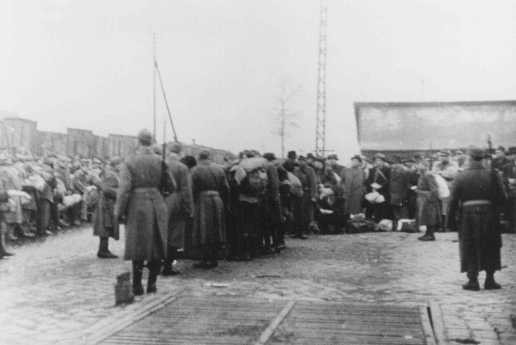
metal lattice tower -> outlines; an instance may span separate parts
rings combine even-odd
[[[320,5],[320,18],[319,35],[318,58],[317,96],[316,103],[316,124],[315,153],[319,156],[324,156],[326,151],[326,71],[327,49],[327,5],[326,0],[321,0]]]

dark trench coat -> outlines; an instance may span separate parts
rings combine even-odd
[[[170,154],[167,161],[169,170],[175,180],[177,187],[176,191],[166,198],[167,207],[169,215],[169,232],[168,245],[175,248],[184,248],[185,244],[185,229],[187,219],[193,215],[193,200],[190,171],[187,166],[180,162],[179,157],[175,154]]]
[[[417,193],[417,218],[416,218],[418,225],[425,225],[428,227],[435,227],[441,224],[441,212],[438,194],[438,187],[434,176],[430,173],[426,173],[421,175],[418,182]]]
[[[166,257],[168,234],[168,215],[165,201],[159,190],[161,179],[162,166],[160,157],[155,154],[150,147],[142,147],[137,154],[127,160],[122,166],[120,174],[120,185],[117,196],[117,201],[114,214],[126,216],[126,235],[124,260],[141,260],[145,261],[160,260]]]
[[[217,247],[226,242],[225,213],[224,201],[227,200],[229,186],[223,168],[207,161],[200,161],[198,165],[192,170],[192,182],[194,202],[194,220],[192,238],[192,246],[195,248],[202,248],[208,246],[213,247]]]
[[[119,185],[119,179],[117,173],[108,170],[102,180],[100,188],[101,190],[99,200],[93,216],[93,227],[95,236],[104,237],[111,237],[117,240],[119,239],[119,229],[117,221],[114,219],[114,215],[117,192]]]
[[[484,168],[480,162],[472,162],[469,168],[460,173],[454,182],[452,190],[449,215],[452,228],[458,228],[460,250],[461,272],[495,271],[501,269],[501,260],[500,251],[502,244],[501,231],[496,210],[498,206],[503,205],[504,199],[502,184],[494,173]],[[473,200],[488,200],[491,205],[481,205],[465,206],[464,203]]]

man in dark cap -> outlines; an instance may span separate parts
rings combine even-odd
[[[296,163],[297,161],[297,155],[296,151],[289,151],[287,155],[287,160],[284,162]]]
[[[390,206],[390,169],[387,165],[385,155],[381,153],[377,153],[374,157],[374,165],[369,174],[366,183],[367,192],[371,192],[375,191],[382,195],[384,199],[384,201],[380,203],[368,203],[368,216],[372,216],[378,222],[384,219],[392,219],[392,212]]]
[[[333,211],[336,218],[341,219],[345,216],[346,212],[346,202],[343,195],[343,191],[341,182],[342,176],[344,173],[345,167],[339,164],[338,163],[338,158],[337,154],[331,154],[327,156],[326,162],[326,166],[329,174],[331,178],[331,187],[334,192],[335,200],[332,206]],[[339,228],[337,231],[341,232],[343,229],[339,224]]]
[[[485,289],[498,289],[502,287],[494,280],[494,272],[501,269],[500,251],[501,247],[501,236],[499,224],[497,218],[496,208],[504,202],[503,192],[501,182],[493,172],[485,169],[482,163],[486,153],[478,148],[472,147],[469,152],[470,160],[469,167],[458,175],[453,185],[450,206],[450,221],[453,228],[458,229],[460,248],[461,272],[466,272],[469,280],[462,288],[469,290],[479,291],[478,275],[479,271],[486,270]],[[457,215],[460,220],[459,227],[456,222]]]
[[[352,215],[358,214],[362,212],[362,202],[364,198],[365,190],[365,173],[362,167],[363,162],[360,155],[356,155],[351,158],[351,167],[343,170],[342,179],[343,197],[345,200],[345,214]]]
[[[139,148],[135,155],[128,158],[121,168],[120,175],[120,186],[118,190],[115,208],[115,218],[120,220],[126,224],[126,238],[124,260],[132,260],[133,272],[133,291],[135,295],[143,295],[143,288],[141,282],[144,264],[146,261],[149,274],[147,285],[147,293],[153,293],[157,291],[156,285],[157,277],[161,268],[161,261],[166,258],[168,238],[168,218],[166,204],[161,192],[163,177],[163,166],[160,157],[154,153],[152,146],[153,136],[148,130],[142,130],[138,136]]]
[[[299,163],[300,169],[306,177],[303,181],[302,179],[304,193],[302,203],[302,207],[301,211],[303,216],[306,217],[306,229],[311,231],[318,232],[319,230],[317,225],[315,221],[314,212],[314,207],[317,200],[318,193],[317,184],[317,176],[315,171],[311,165],[309,165],[305,157],[299,157]]]
[[[316,158],[312,153],[308,153],[306,157],[306,161],[307,161],[309,165],[313,167],[316,160]]]
[[[416,189],[418,184],[419,176],[418,170],[416,167],[416,159],[406,159],[403,163],[407,170],[407,176],[409,189],[408,192],[407,204],[408,218],[415,219],[416,215],[417,205],[417,196]]]
[[[225,215],[225,203],[228,199],[229,188],[225,173],[222,167],[210,161],[210,152],[204,151],[199,154],[198,165],[192,171],[192,182],[194,206],[194,219],[192,239],[192,247],[202,250],[202,257],[201,261],[195,264],[195,268],[204,268],[208,269],[216,267],[218,264],[217,259],[219,247],[226,242]]]
[[[267,174],[267,184],[263,202],[262,203],[265,212],[265,225],[264,234],[265,250],[268,251],[270,247],[271,238],[272,240],[272,248],[275,252],[279,252],[280,248],[280,235],[281,215],[280,192],[279,190],[280,184],[278,173],[278,168],[275,164],[276,157],[275,157],[274,153],[266,153],[262,156],[268,161],[265,165],[265,170]]]
[[[510,171],[511,167],[511,163],[509,159],[507,157],[505,148],[502,146],[500,146],[496,149],[495,154],[495,158],[494,158],[492,163],[493,167],[501,172],[505,175],[508,175]]]
[[[329,154],[327,158],[327,166],[333,170],[338,176],[341,176],[342,172],[344,168],[343,166],[338,164],[338,159],[339,161],[337,154]]]
[[[99,237],[99,247],[97,255],[100,258],[104,259],[117,258],[109,249],[109,238],[111,237],[118,241],[119,237],[119,231],[116,220],[114,218],[114,207],[116,202],[117,190],[119,186],[119,176],[118,176],[122,162],[120,158],[114,157],[105,168],[101,175],[100,194],[93,217],[93,223],[94,235]]]
[[[397,225],[400,219],[408,218],[408,204],[409,190],[410,188],[408,171],[401,162],[401,158],[395,155],[392,159],[391,172],[389,184],[390,186],[390,203],[393,214],[393,228],[397,230]]]

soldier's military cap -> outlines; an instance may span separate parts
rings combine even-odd
[[[121,157],[114,157],[110,160],[109,164],[113,167],[115,167],[121,164],[123,161]]]
[[[153,141],[153,137],[152,133],[148,130],[146,129],[142,129],[138,134],[138,141],[143,145],[149,146],[151,145]]]
[[[469,148],[469,156],[474,159],[480,159],[484,158],[486,154],[485,150],[483,150],[483,149],[476,147],[473,146]]]
[[[386,161],[386,156],[382,153],[377,153],[374,155],[374,159],[380,159],[384,161]]]
[[[178,154],[181,153],[182,149],[182,144],[178,142],[172,142],[168,144],[168,149],[170,152]]]

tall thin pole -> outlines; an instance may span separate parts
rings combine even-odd
[[[170,108],[167,98],[164,86],[162,77],[157,61],[155,61],[155,68],[160,85],[167,112],[169,120],[173,134],[175,143],[176,142],[178,142],[178,139],[176,130],[174,125]]]
[[[285,156],[285,129],[286,121],[285,116],[286,118],[285,105],[285,101],[281,99],[281,107],[280,111],[281,121],[280,127],[281,147],[281,157],[284,158]]]
[[[318,56],[317,83],[316,110],[315,153],[319,156],[324,156],[326,152],[326,71],[327,49],[327,5],[326,0],[320,0],[320,12],[319,35]]]
[[[153,134],[154,140],[156,143],[157,139],[156,134],[157,127],[156,106],[156,35],[157,34],[153,33],[153,60],[152,64],[153,76]]]
[[[167,144],[166,143],[166,118],[164,113],[162,118],[163,134],[163,145]]]

